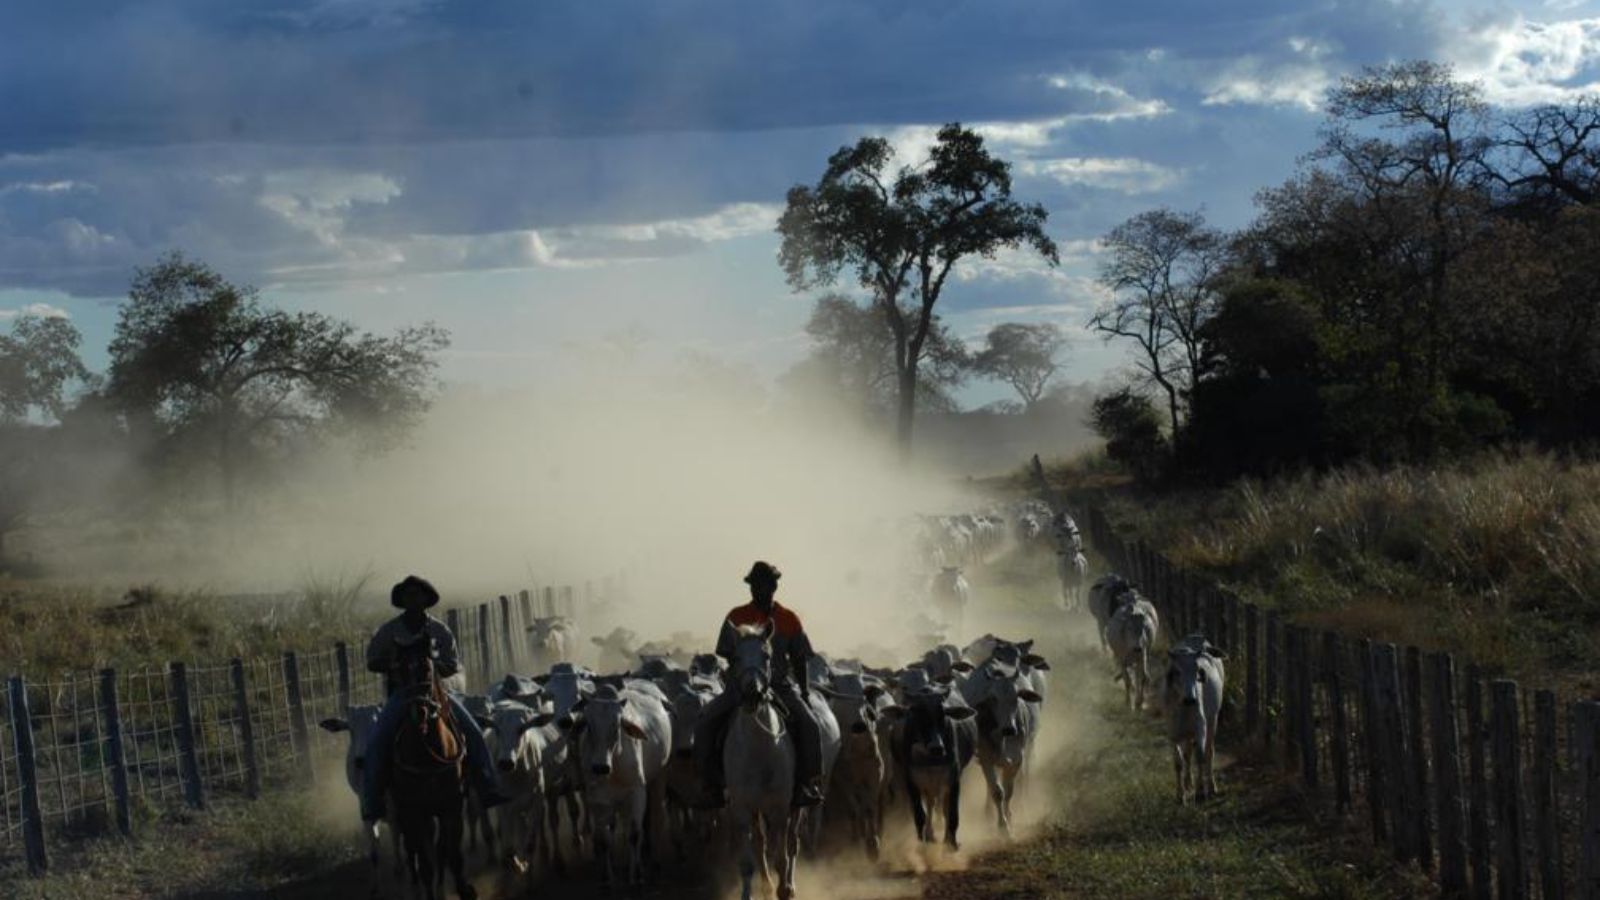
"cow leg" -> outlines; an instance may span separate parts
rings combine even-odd
[[[1174,761],[1174,767],[1177,784],[1177,799],[1180,806],[1185,804],[1187,795],[1186,784],[1186,762],[1181,741],[1175,741],[1173,745]]]
[[[1207,727],[1201,737],[1200,770],[1198,777],[1200,783],[1197,786],[1197,791],[1203,788],[1207,799],[1214,798],[1217,792],[1213,766],[1214,756],[1214,730]]]
[[[928,821],[928,812],[924,807],[921,791],[912,779],[910,766],[906,766],[906,786],[912,812],[915,830],[919,841],[924,843],[931,842],[931,833]]]
[[[953,770],[950,779],[946,795],[945,810],[945,844],[952,851],[959,851],[958,831],[960,822],[960,770]]]
[[[987,785],[986,800],[986,812],[993,810],[997,817],[997,826],[1003,834],[1008,836],[1007,825],[1004,808],[1004,789],[1000,781],[1000,774],[995,763],[988,761],[980,760],[980,768]]]

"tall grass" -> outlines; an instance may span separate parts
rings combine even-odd
[[[1587,672],[1600,645],[1600,464],[1565,461],[1546,454],[1521,452],[1439,468],[1351,469],[1267,483],[1246,480],[1221,491],[1125,502],[1120,513],[1183,565],[1210,573],[1251,598],[1292,612],[1312,624],[1337,625],[1369,636],[1455,650],[1510,673],[1543,678],[1570,678],[1585,691],[1596,687]]]

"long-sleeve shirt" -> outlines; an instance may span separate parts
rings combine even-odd
[[[460,668],[455,637],[445,623],[425,614],[420,628],[414,630],[403,614],[381,625],[369,643],[366,654],[366,666],[369,671],[385,675],[387,692],[392,693],[396,687],[392,679],[392,670],[398,651],[398,640],[409,641],[424,630],[431,637],[435,653],[434,668],[439,678],[447,678],[455,674]]]
[[[772,650],[774,660],[788,661],[788,667],[780,665],[774,667],[773,679],[780,683],[792,680],[797,685],[806,685],[805,666],[814,653],[801,621],[795,613],[774,601],[770,613],[764,612],[752,602],[735,608],[726,616],[718,637],[716,653],[733,665],[738,638],[738,628],[765,624],[770,621],[773,625]]]

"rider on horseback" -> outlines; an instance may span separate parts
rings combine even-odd
[[[405,685],[397,678],[396,661],[401,648],[422,640],[431,641],[434,653],[433,670],[440,678],[448,678],[460,669],[454,636],[445,624],[424,612],[439,602],[439,592],[426,580],[411,574],[391,589],[391,603],[404,612],[379,628],[368,645],[366,660],[367,670],[385,675],[387,700],[369,736],[361,801],[362,818],[370,822],[384,817],[391,751],[397,731],[403,721],[410,698],[428,690],[430,685]],[[454,726],[464,738],[470,779],[485,809],[510,801],[499,789],[491,757],[482,730],[454,693],[449,693],[449,703]]]
[[[781,572],[769,563],[757,560],[743,580],[750,586],[751,603],[733,609],[723,620],[715,653],[733,666],[739,627],[771,623],[773,659],[788,663],[775,665],[771,692],[781,704],[795,740],[796,765],[794,806],[816,806],[824,798],[818,781],[821,773],[821,738],[818,725],[809,708],[809,687],[806,677],[806,663],[814,654],[798,615],[774,601]],[[731,687],[705,706],[695,732],[695,764],[705,789],[700,806],[719,807],[725,804],[722,765],[721,740],[731,716],[738,708],[742,699],[737,689]]]

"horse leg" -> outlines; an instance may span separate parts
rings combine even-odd
[[[795,894],[794,878],[800,846],[801,830],[807,810],[786,811],[776,808],[772,813],[778,817],[776,821],[784,823],[780,834],[774,836],[778,840],[769,840],[769,846],[778,858],[778,881],[777,900],[792,900]],[[789,813],[784,819],[784,812]]]
[[[730,833],[741,845],[739,849],[739,870],[742,882],[741,900],[752,900],[752,884],[756,868],[754,823],[748,810],[740,808],[730,816]]]
[[[445,805],[439,821],[438,842],[442,881],[443,868],[448,868],[460,900],[475,900],[476,891],[466,876],[464,855],[462,845],[463,818],[460,803]]]

